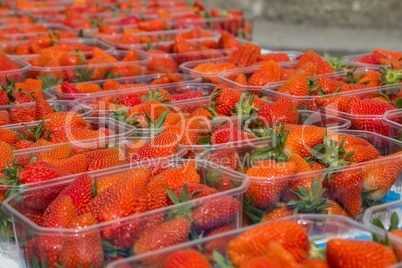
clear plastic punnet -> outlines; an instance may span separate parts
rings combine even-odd
[[[194,61],[184,63],[179,66],[180,71],[187,74],[191,75],[195,77],[202,77],[203,81],[208,82],[216,83],[217,84],[222,82],[231,86],[235,86],[236,88],[245,87],[244,85],[237,84],[234,80],[235,74],[245,73],[246,74],[251,74],[258,69],[257,67],[253,68],[249,67],[250,68],[236,68],[232,70],[225,70],[224,76],[219,76],[220,73],[214,72],[204,72],[193,69],[198,65],[211,62],[212,63],[219,63],[228,62],[230,58],[228,57],[224,57],[222,58],[210,59]],[[266,51],[261,55],[282,53],[286,53],[291,61],[295,61],[300,54],[302,54],[301,52],[291,51]]]
[[[211,267],[216,264],[217,254],[223,257],[218,257],[220,263],[223,262],[232,267],[239,267],[232,264],[228,250],[230,246],[230,242],[246,232],[252,232],[253,228],[263,228],[264,225],[271,226],[276,222],[265,222],[258,225],[231,231],[204,238],[200,240],[185,243],[138,256],[134,256],[126,259],[118,260],[109,264],[107,268],[133,267],[150,268],[163,267],[169,257],[177,252],[185,250],[196,251],[204,255],[210,263]],[[307,232],[309,241],[314,244],[320,249],[325,248],[328,241],[332,239],[362,240],[373,241],[373,235],[385,240],[386,232],[355,222],[347,217],[330,215],[315,215],[307,214],[305,215],[296,215],[277,220],[278,226],[283,221],[291,221],[296,223],[303,227]],[[393,238],[390,238],[392,243],[400,244],[402,243]],[[231,258],[235,257],[233,253]]]
[[[3,119],[1,123],[0,127],[19,127],[23,123],[39,123],[41,120],[37,117],[36,110],[36,103],[32,102],[27,103],[0,106],[0,110],[2,111],[3,115],[10,119],[7,121]],[[54,111],[65,112],[73,111],[83,116],[90,116],[93,110],[88,106],[79,103],[75,101],[67,101],[51,99],[47,103],[52,107]],[[51,94],[48,95],[52,96]]]
[[[382,118],[388,128],[388,136],[396,139],[402,141],[402,109],[398,109],[396,110],[391,110],[385,113]]]
[[[77,82],[100,80],[109,78],[125,76],[143,75],[148,73],[146,67],[147,63],[151,60],[150,56],[144,55],[138,55],[138,60],[132,61],[121,61],[127,53],[127,51],[113,51],[107,54],[109,54],[114,57],[117,61],[110,63],[93,63],[84,65],[52,67],[35,66],[29,67],[28,77],[51,77],[56,80],[70,81]],[[36,55],[28,55],[30,56],[20,57],[25,61],[30,62],[35,60],[38,56]],[[90,60],[92,55],[88,55],[87,60]],[[131,75],[125,75],[127,70]]]
[[[215,166],[203,161],[190,162],[176,159],[166,159],[157,163],[152,163],[133,165],[130,168],[95,174],[90,174],[91,178],[99,183],[113,176],[140,168],[146,168],[156,172],[187,165],[192,170],[195,164],[195,171],[199,176],[201,184],[211,187],[214,193],[181,203],[173,204],[153,210],[139,210],[130,214],[83,228],[47,228],[34,223],[22,212],[33,204],[35,196],[42,195],[55,197],[61,191],[70,185],[76,177],[39,187],[24,190],[8,197],[3,203],[2,209],[12,218],[17,251],[13,251],[21,258],[22,265],[29,266],[36,257],[29,252],[26,246],[39,240],[48,239],[57,240],[62,246],[64,241],[80,237],[77,241],[81,250],[85,250],[82,243],[87,243],[88,233],[97,233],[98,240],[88,249],[92,251],[83,255],[90,256],[96,249],[101,256],[102,261],[117,256],[126,257],[132,255],[139,255],[144,253],[140,250],[130,250],[142,236],[148,235],[150,230],[158,229],[165,225],[183,224],[183,231],[189,233],[175,243],[185,242],[191,240],[199,239],[204,232],[224,225],[236,229],[240,228],[242,217],[242,197],[249,184],[249,180],[246,176],[233,173],[229,170]],[[219,208],[222,202],[228,202],[233,203],[233,210],[227,211],[219,209],[214,211],[214,219],[209,227],[202,228],[199,226],[208,226],[202,220],[203,213],[212,213],[204,209],[213,206]],[[221,191],[218,184],[223,179],[232,186]],[[47,252],[54,256],[62,254],[56,247]],[[150,250],[168,246],[167,245],[147,244],[146,246],[156,247]],[[191,215],[196,220],[192,223],[187,219]],[[79,258],[78,263],[83,264],[85,260]],[[201,212],[200,216],[195,215]]]
[[[77,101],[90,107],[94,110],[93,116],[107,116],[120,109],[125,108],[130,108],[130,105],[125,105],[121,100],[128,97],[137,98],[148,95],[150,91],[161,90],[165,91],[170,94],[170,102],[165,103],[176,112],[188,113],[197,108],[209,103],[210,98],[209,96],[216,86],[215,84],[186,82],[176,84],[154,85],[145,86],[135,89],[111,91],[110,93],[95,94],[89,97],[78,99]]]
[[[14,78],[15,81],[23,81],[27,78],[28,78],[29,73],[28,73],[31,67],[32,66],[28,63],[16,57],[9,56],[10,60],[11,59],[19,65],[19,68],[11,70],[1,71],[0,72],[0,83],[4,82],[6,78]]]
[[[77,49],[80,44],[85,45],[85,51],[82,51],[84,55],[89,56],[92,54],[91,50],[93,47],[97,47],[107,52],[112,52],[114,48],[108,44],[100,40],[93,38],[73,38],[63,38],[54,40],[54,44],[62,43],[66,44],[77,45]],[[27,45],[31,45],[29,40],[14,40],[12,41],[2,41],[0,44],[0,50],[7,54],[22,58],[23,60],[26,56],[30,56],[26,59],[28,59],[39,53],[32,53],[22,54],[18,51],[20,47]],[[37,34],[33,36],[39,36]],[[70,50],[74,50],[73,48]]]
[[[124,85],[129,84],[145,84],[141,86],[146,87],[146,85],[153,86],[151,87],[169,85],[180,83],[201,82],[201,79],[190,76],[186,74],[179,73],[175,73],[167,75],[162,73],[158,73],[154,74],[149,74],[129,77],[113,78],[114,81],[120,83],[124,89],[104,90],[105,82],[110,82],[111,79],[97,80],[88,82],[74,83],[72,84],[77,87],[84,86],[90,84],[97,84],[101,90],[96,92],[88,93],[65,93],[61,91],[61,86],[54,86],[47,89],[50,92],[55,95],[58,99],[62,99],[67,100],[74,99],[76,100],[84,98],[95,98],[98,96],[119,94],[123,92],[130,92],[136,88],[135,85],[131,88]],[[161,82],[156,85],[157,81],[160,81],[166,77],[167,82]],[[173,81],[176,79],[178,81]]]

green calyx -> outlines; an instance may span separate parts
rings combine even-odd
[[[162,103],[167,102],[169,102],[165,99],[166,95],[167,94],[161,92],[159,88],[158,88],[155,90],[151,89],[149,90],[147,95],[145,96],[141,96],[141,100],[144,102],[146,102],[152,100],[156,100]]]
[[[95,70],[95,67],[91,67],[93,68],[85,69],[80,69],[76,70],[75,75],[74,79],[73,77],[73,82],[77,83],[78,82],[82,82],[91,81],[91,77],[93,74]]]
[[[252,151],[250,155],[250,163],[254,163],[258,162],[262,160],[271,159],[273,159],[279,162],[285,162],[287,161],[287,157],[284,151],[285,142],[286,142],[289,132],[290,131],[285,131],[284,125],[282,123],[279,128],[279,133],[276,133],[274,129],[272,129],[271,134],[273,147],[263,148],[259,148]]]
[[[297,214],[299,212],[305,213],[320,214],[328,214],[328,211],[326,209],[332,206],[331,204],[327,203],[327,198],[324,198],[323,195],[328,189],[321,188],[321,180],[314,179],[311,185],[311,192],[302,186],[298,186],[298,190],[290,190],[294,193],[299,197],[299,200],[293,200],[287,203],[287,208],[294,208],[294,214]]]
[[[387,85],[398,84],[402,82],[402,69],[398,70],[395,70],[393,66],[387,68],[381,67],[380,69],[381,73],[380,80],[382,85]]]
[[[35,78],[39,80],[43,83],[42,84],[43,89],[47,89],[61,84],[63,80],[62,78],[58,78],[57,75],[46,73],[48,74],[46,74],[42,76],[38,76]]]
[[[257,107],[253,107],[253,104],[255,96],[252,94],[248,92],[242,92],[240,99],[236,104],[236,106],[232,109],[231,113],[232,115],[236,115],[240,117],[246,115],[252,115],[256,114],[259,110]]]
[[[354,153],[354,151],[349,151],[351,152],[346,153],[345,148],[344,150],[346,139],[344,138],[339,145],[338,141],[330,139],[328,136],[327,130],[324,135],[323,143],[317,145],[313,148],[312,155],[314,159],[330,168],[337,168],[342,166],[349,165],[353,162],[350,158]]]

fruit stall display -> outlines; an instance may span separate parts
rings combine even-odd
[[[402,261],[402,240],[398,237],[401,217],[402,129],[401,52],[378,49],[362,54],[336,58],[313,51],[272,51],[252,42],[253,16],[238,10],[206,9],[201,1],[158,0],[84,1],[36,1],[16,0],[0,5],[0,246],[0,267],[5,262],[24,267],[104,268],[157,267],[293,267],[390,267]]]

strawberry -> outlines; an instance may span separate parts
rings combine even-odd
[[[261,48],[257,45],[251,43],[247,43],[241,47],[232,53],[232,54],[229,60],[230,62],[235,64],[239,67],[246,67],[251,65],[257,61],[261,54]]]
[[[188,92],[186,93],[176,94],[172,95],[172,101],[180,101],[185,100],[196,99],[204,97],[205,96],[201,93],[203,92]]]
[[[164,268],[185,268],[189,267],[208,268],[212,268],[212,266],[209,262],[207,258],[198,251],[194,250],[177,250],[168,257],[165,261],[163,265]]]
[[[324,184],[329,189],[330,197],[336,200],[343,205],[346,211],[350,216],[355,217],[360,213],[362,205],[362,198],[361,194],[364,181],[363,175],[362,168],[356,167],[352,164],[350,169],[345,169],[335,173],[331,174],[329,180],[328,177]]]
[[[46,116],[53,113],[54,111],[51,105],[41,96],[35,99],[36,105],[36,119],[38,120],[42,120]]]
[[[259,208],[264,209],[278,202],[283,189],[284,190],[288,183],[286,176],[295,174],[297,170],[296,164],[293,162],[281,162],[279,163],[274,160],[264,160],[259,162],[252,167],[246,170],[245,174],[252,177],[250,186],[245,195],[246,199],[252,197],[252,205]]]
[[[326,248],[326,258],[330,267],[356,267],[357,262],[360,267],[388,267],[397,262],[396,258],[393,252],[390,248],[373,241],[354,240],[338,239],[329,239]]]
[[[18,151],[20,149],[25,149],[30,148],[32,147],[34,143],[32,141],[28,140],[20,140],[16,142],[15,145]]]
[[[230,259],[234,265],[239,266],[244,264],[256,257],[263,256],[267,247],[271,241],[278,241],[284,248],[286,250],[292,254],[297,261],[300,261],[307,258],[310,247],[308,235],[304,227],[293,221],[279,220],[262,224],[245,231],[233,240],[229,242],[227,252]]]
[[[347,74],[347,80],[345,80],[349,83],[366,85],[364,86],[369,87],[377,87],[381,84],[380,83],[381,72],[376,71],[374,70],[370,70],[359,72],[358,73],[355,69]]]
[[[233,170],[236,170],[238,167],[240,162],[239,156],[236,150],[228,149],[230,150],[227,150],[217,151],[208,155],[205,159],[206,160],[215,163]]]
[[[0,110],[0,126],[5,126],[3,125],[11,124],[11,120],[9,112],[4,110]]]
[[[148,50],[146,53],[152,57],[151,61],[147,64],[148,69],[152,72],[169,73],[174,73],[178,71],[178,65],[174,59],[173,60],[172,56],[165,52],[160,50]]]
[[[89,166],[88,159],[82,154],[77,154],[70,157],[63,159],[57,160],[52,162],[53,165],[72,174],[76,174],[85,172],[89,170]]]
[[[87,174],[83,174],[79,176],[65,188],[61,191],[56,200],[68,195],[71,199],[75,207],[78,214],[80,214],[93,197],[93,181],[91,177]]]
[[[381,118],[375,118],[375,115],[382,115],[387,111],[395,109],[393,105],[385,103],[376,102],[369,99],[361,99],[354,97],[349,100],[348,105],[346,108],[346,112],[352,115],[352,125],[355,129],[359,130],[363,130],[372,131],[384,135],[388,135],[388,127],[382,122]],[[374,119],[361,119],[358,117],[362,115],[372,115]]]
[[[229,121],[227,121],[227,122],[220,126],[216,127],[211,131],[210,138],[210,143],[213,144],[220,144],[237,141],[245,140],[253,138],[251,134],[243,132],[239,129],[237,122]]]
[[[376,159],[379,157],[379,153],[377,149],[369,142],[363,138],[347,134],[339,133],[341,134],[335,134],[335,136],[330,135],[330,139],[337,141],[338,147],[343,150],[339,157],[344,158],[348,155],[347,160],[351,162],[358,162],[356,163],[364,162]]]
[[[47,151],[43,151],[38,153],[37,155],[37,159],[40,160],[48,162],[53,162],[57,160],[64,159],[70,157],[72,153],[72,148],[71,144],[65,143],[67,144],[62,144],[54,146],[54,147]]]
[[[363,167],[363,188],[366,193],[364,197],[370,200],[378,200],[385,196],[394,184],[402,170],[402,161],[400,156],[401,152],[391,154],[381,158],[381,160],[371,164],[369,163]]]
[[[184,218],[177,218],[162,223],[154,227],[143,231],[138,239],[134,245],[134,250],[132,251],[136,254],[141,254],[155,250],[178,244],[187,241],[190,230],[191,225],[190,221]],[[165,237],[165,239],[160,239],[161,237]]]
[[[89,267],[98,268],[103,267],[103,252],[99,230],[95,229],[93,229],[86,231],[82,231],[74,236],[65,238],[60,256],[60,262],[63,267],[70,268],[78,267],[89,268]],[[83,214],[71,222],[69,228],[80,229],[96,224],[95,218],[90,214]]]
[[[269,83],[281,81],[281,69],[278,64],[274,61],[272,61],[272,60],[267,62],[263,65],[261,67],[258,71],[251,75],[251,76],[248,80],[248,84],[254,86],[263,86]]]
[[[208,253],[213,253],[216,249],[216,251],[223,252],[226,248],[227,245],[231,239],[229,236],[228,238],[224,238],[217,240],[211,240],[205,244],[205,248]],[[232,224],[228,224],[214,229],[206,233],[205,237],[208,237],[228,232],[234,230],[235,228]]]
[[[309,87],[309,78],[306,72],[304,71],[297,71],[297,72],[291,75],[277,90],[279,92],[288,94],[296,96],[309,96],[310,92]]]
[[[97,179],[96,184],[96,193],[94,194],[98,195],[100,194],[110,186],[125,178],[138,176],[139,177],[143,176],[148,177],[151,175],[149,169],[145,168],[137,168],[124,172],[110,175],[103,177]]]
[[[264,105],[258,112],[259,119],[264,121],[263,122],[268,125],[276,125],[280,123],[284,123],[297,124],[299,120],[299,115],[296,107],[293,103],[289,98],[281,98],[273,103],[269,103]]]
[[[49,129],[50,131],[51,132],[67,126],[72,128],[75,127],[79,128],[83,128],[87,127],[87,123],[83,117],[78,113],[72,112],[56,112],[43,117],[46,121],[43,126],[45,130]]]
[[[168,206],[169,204],[169,199],[167,195],[168,191],[166,180],[160,177],[155,177],[151,179],[147,185],[148,199],[148,210],[152,210]]]
[[[313,63],[317,68],[318,73],[316,74],[323,74],[330,73],[334,72],[330,64],[324,59],[314,51],[310,50],[303,53],[298,59],[297,67],[300,67],[309,62]]]
[[[163,172],[157,176],[163,178],[166,182],[166,187],[171,188],[184,183],[200,183],[200,176],[197,172],[196,162],[189,161],[179,166],[170,168]]]
[[[161,133],[159,136],[149,141],[142,147],[136,152],[128,156],[131,162],[135,162],[150,159],[167,156],[177,153],[178,149],[178,144],[177,135],[170,133]]]
[[[321,112],[326,113],[326,109],[335,111],[346,112],[346,108],[347,108],[350,97],[342,96],[337,95],[339,96],[323,97],[315,99],[315,103]]]
[[[63,93],[70,94],[80,94],[81,92],[76,86],[66,81],[62,82],[61,86],[61,90]]]
[[[218,193],[218,190],[216,189],[203,184],[197,183],[190,183],[184,182],[186,183],[178,184],[168,190],[172,192],[168,194],[170,196],[173,194],[177,197],[178,201],[183,202],[193,199],[199,198]],[[182,200],[182,195],[181,197],[182,192],[187,198],[186,200]],[[170,200],[169,205],[173,204],[172,200]],[[165,192],[167,193],[167,186]]]
[[[61,228],[65,228],[69,227],[71,223],[77,216],[77,212],[73,202],[70,196],[66,195],[59,198],[56,198],[46,209],[43,215],[43,226],[46,227]]]
[[[16,107],[9,110],[9,116],[11,123],[22,123],[31,122],[36,120],[36,111],[35,107]]]
[[[148,179],[147,174],[141,174],[141,176],[137,176],[125,178],[110,186],[90,201],[86,207],[84,208],[82,213],[92,213],[98,222],[106,222],[110,220],[125,217],[134,214],[143,212],[147,209],[146,198],[147,200],[146,186]],[[103,235],[105,235],[113,232],[112,228],[109,230],[105,230]]]
[[[281,52],[269,52],[271,53],[264,54],[260,56],[259,61],[267,61],[272,60],[276,62],[286,62],[291,61],[287,53]]]
[[[27,252],[26,252],[27,256],[30,252],[32,254],[47,267],[56,268],[59,263],[60,255],[62,249],[62,245],[63,241],[62,237],[54,235],[50,236],[51,235],[42,235],[28,241],[31,246],[30,250],[26,248]],[[28,242],[27,245],[28,248]]]
[[[64,54],[60,59],[60,64],[63,66],[67,66],[82,65],[86,64],[86,60],[85,56],[82,51],[78,50],[72,50],[74,51],[69,51],[65,53]]]
[[[232,109],[235,108],[236,104],[240,99],[240,97],[241,93],[233,89],[228,88],[224,86],[219,86],[219,84],[211,94],[211,105],[214,110],[219,114],[222,115],[229,116]]]
[[[244,263],[241,267],[244,268],[251,268],[255,267],[266,268],[278,268],[283,267],[278,263],[267,256],[259,256],[261,257],[256,257]]]
[[[261,217],[261,222],[271,221],[274,220],[293,215],[295,209],[287,207],[287,204],[282,202],[278,202],[272,209],[269,209],[265,210],[265,211],[262,218]]]
[[[311,125],[297,125],[292,127],[287,136],[286,140],[284,144],[284,151],[287,156],[293,153],[299,154],[303,157],[309,157],[312,155],[313,149],[316,145],[323,143],[324,135],[327,129]]]
[[[138,22],[137,27],[141,30],[148,32],[153,31],[162,31],[167,29],[167,25],[165,21],[161,19],[153,19],[155,20],[150,20]]]
[[[31,163],[23,169],[20,173],[20,182],[21,184],[25,184],[45,181],[59,177],[68,175],[69,173],[51,164],[44,161],[39,161]]]
[[[312,83],[309,91],[311,95],[321,95],[332,94],[340,91],[345,83],[344,82],[329,78],[325,77],[320,77],[316,79],[311,79]]]
[[[0,128],[0,141],[6,142],[7,143],[11,145],[14,144],[18,141],[18,137],[16,133],[13,131],[9,129],[4,129]]]
[[[218,42],[218,46],[221,48],[226,49],[231,49],[235,48],[239,49],[241,47],[241,43],[231,34],[227,31],[222,31],[221,34],[221,36]]]
[[[216,228],[224,225],[235,220],[239,214],[241,210],[241,206],[240,202],[236,199],[229,196],[224,196],[216,199],[205,201],[202,205],[191,212],[191,217],[193,220],[194,227],[198,232],[205,231],[209,231]]]

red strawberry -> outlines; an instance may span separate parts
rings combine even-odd
[[[268,125],[276,125],[280,123],[284,123],[297,124],[299,120],[299,115],[296,107],[290,99],[286,98],[281,98],[273,103],[269,103],[264,105],[258,112],[259,119]]]
[[[385,246],[373,241],[354,240],[338,239],[331,239],[327,242],[326,251],[326,258],[330,267],[339,268],[337,267],[347,268],[356,267],[356,263],[361,267],[387,267],[398,262],[391,248]]]
[[[394,184],[399,177],[399,175],[402,170],[402,158],[401,160],[402,151],[397,153],[391,154],[380,158],[382,159],[371,164],[364,165],[363,170],[363,179],[364,177],[363,188],[366,193],[365,198],[371,200],[378,200],[385,196]]]
[[[193,220],[194,227],[198,232],[205,231],[209,231],[218,227],[221,227],[231,222],[237,218],[240,212],[242,207],[240,202],[236,199],[230,196],[222,197],[206,201],[199,207],[192,211],[191,216]]]
[[[184,182],[186,183],[179,184],[170,189],[175,195],[179,201],[180,202],[185,202],[192,199],[191,197],[195,198],[193,199],[204,197],[209,195],[219,193],[216,189],[203,184],[197,183],[190,183]],[[185,195],[186,199],[182,201],[182,192],[184,196]],[[173,204],[172,200],[170,200],[169,204]],[[167,189],[166,192],[167,194]]]
[[[288,94],[296,96],[309,96],[310,92],[309,87],[309,77],[305,71],[298,71],[290,76],[277,90],[279,92]]]
[[[254,86],[263,86],[266,84],[280,81],[281,79],[281,69],[278,64],[274,61],[270,60],[262,66],[261,67],[258,71],[251,75],[251,76],[248,80],[248,84]]]
[[[178,152],[178,140],[176,135],[172,133],[161,133],[159,136],[149,141],[137,151],[129,156],[130,162],[135,162],[150,159],[172,155]]]
[[[60,255],[62,248],[63,239],[61,236],[53,235],[52,236],[48,235],[44,235],[37,237],[28,241],[31,246],[30,252],[39,260],[46,263],[46,267],[53,268],[58,267],[59,263]],[[25,253],[29,254],[29,252]]]
[[[64,81],[61,85],[61,89],[63,93],[72,94],[78,94],[82,92],[77,88],[77,87],[72,84],[68,82]]]
[[[293,221],[279,220],[259,225],[255,227],[245,231],[233,240],[229,242],[227,252],[230,259],[234,265],[239,266],[244,264],[254,258],[264,255],[266,248],[270,242],[275,241],[281,243],[283,247],[295,257],[298,262],[306,258],[307,258],[310,246],[308,235],[304,227]]]
[[[356,130],[363,130],[372,131],[384,135],[388,135],[388,129],[387,125],[383,123],[382,118],[374,115],[383,115],[387,111],[395,109],[393,105],[386,103],[377,102],[369,99],[360,99],[354,96],[349,102],[346,108],[346,112],[356,117],[351,117],[352,125]],[[367,119],[363,118],[361,119],[358,117],[363,115],[372,115],[373,119]]]
[[[45,118],[45,116],[46,116],[53,113],[54,111],[52,107],[50,105],[42,96],[39,96],[35,99],[36,103],[36,118],[37,120],[41,120]]]
[[[203,92],[187,92],[189,93],[176,94],[172,95],[172,101],[179,101],[191,99],[196,99],[204,97],[205,96],[201,93]]]
[[[31,163],[22,170],[20,174],[20,182],[21,184],[25,184],[44,181],[59,177],[68,175],[69,173],[63,170],[58,168],[52,164],[42,161],[39,161]]]
[[[153,228],[148,229],[142,232],[140,237],[135,244],[133,250],[135,254],[141,254],[155,250],[178,244],[187,241],[190,230],[191,225],[190,221],[184,218],[177,218],[162,223],[158,225]],[[164,237],[164,240],[159,238]]]
[[[247,43],[241,47],[234,52],[231,56],[229,60],[230,62],[235,64],[239,67],[246,67],[251,65],[257,61],[261,54],[261,49],[258,45],[250,43]]]
[[[65,196],[69,196],[71,199],[76,209],[78,214],[80,214],[93,197],[93,181],[91,177],[87,174],[83,174],[79,176],[64,189],[58,196],[56,200]]]
[[[60,256],[60,262],[65,268],[86,267],[100,268],[103,267],[103,253],[100,234],[98,229],[92,229],[87,231],[81,231],[73,236],[65,238]],[[80,229],[96,224],[95,218],[90,214],[83,214],[71,222],[69,228]]]
[[[212,266],[204,255],[199,252],[195,250],[177,250],[168,257],[165,261],[163,267],[166,268],[185,268],[189,267],[206,268],[212,268]]]
[[[330,198],[337,200],[341,204],[342,204],[350,216],[355,217],[360,213],[362,205],[362,189],[364,181],[362,169],[361,167],[355,167],[353,163],[349,169],[345,169],[335,173],[331,174],[329,178],[324,182],[325,188],[328,188],[330,193]]]
[[[299,154],[303,157],[309,157],[312,155],[313,149],[316,145],[323,143],[324,135],[327,131],[325,128],[319,127],[312,125],[294,125],[290,130],[287,136],[284,146],[284,151],[287,156],[293,153]]]
[[[233,89],[228,88],[224,86],[220,86],[218,85],[215,90],[211,93],[211,105],[217,113],[221,115],[230,116],[231,112],[231,110],[235,108],[237,103],[240,99],[241,93]]]
[[[296,164],[292,162],[281,162],[279,163],[274,160],[264,160],[259,162],[252,167],[246,170],[245,174],[251,177],[251,184],[245,195],[246,199],[252,197],[252,205],[262,209],[265,209],[272,205],[276,204],[279,200],[283,190],[284,190],[288,183],[286,176],[295,174],[297,170]]]
[[[63,196],[63,197],[55,199],[46,209],[45,213],[43,215],[43,226],[46,227],[61,228],[65,228],[69,227],[71,223],[77,216],[77,212],[73,202],[70,196]]]

